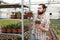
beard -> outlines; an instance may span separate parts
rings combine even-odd
[[[42,11],[41,13],[38,9],[38,15],[41,15],[45,12]]]

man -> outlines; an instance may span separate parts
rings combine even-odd
[[[33,36],[31,37],[31,40],[33,40],[33,38],[36,38],[34,40],[46,40],[46,32],[49,31],[49,24],[51,23],[49,22],[49,18],[45,15],[46,9],[47,7],[45,6],[45,4],[39,4],[39,7],[38,7],[38,14],[36,18],[34,17],[34,24],[35,26],[33,27]],[[38,18],[41,20],[41,24],[38,25],[38,24],[35,23],[35,20]],[[35,37],[34,37],[35,36]],[[33,38],[32,38],[33,37]]]

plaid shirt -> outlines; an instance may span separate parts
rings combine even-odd
[[[46,38],[46,32],[44,32],[38,28],[34,26],[36,25],[33,24],[33,26],[32,33],[35,34],[36,39],[45,38]],[[49,23],[50,25],[49,17],[48,19],[45,15],[41,18],[43,19],[39,19],[41,20],[41,25],[47,29],[48,31],[49,29]],[[34,19],[34,21],[38,18],[35,16]]]

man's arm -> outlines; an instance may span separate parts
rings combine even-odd
[[[48,19],[45,24],[45,27],[44,27],[40,24],[35,24],[37,28],[38,28],[44,32],[47,32],[49,29],[50,21]]]
[[[37,28],[38,28],[44,32],[45,32],[49,31],[44,27],[40,25],[36,24],[35,24]]]

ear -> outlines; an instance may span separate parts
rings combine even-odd
[[[44,9],[44,13],[46,11],[45,7]]]

